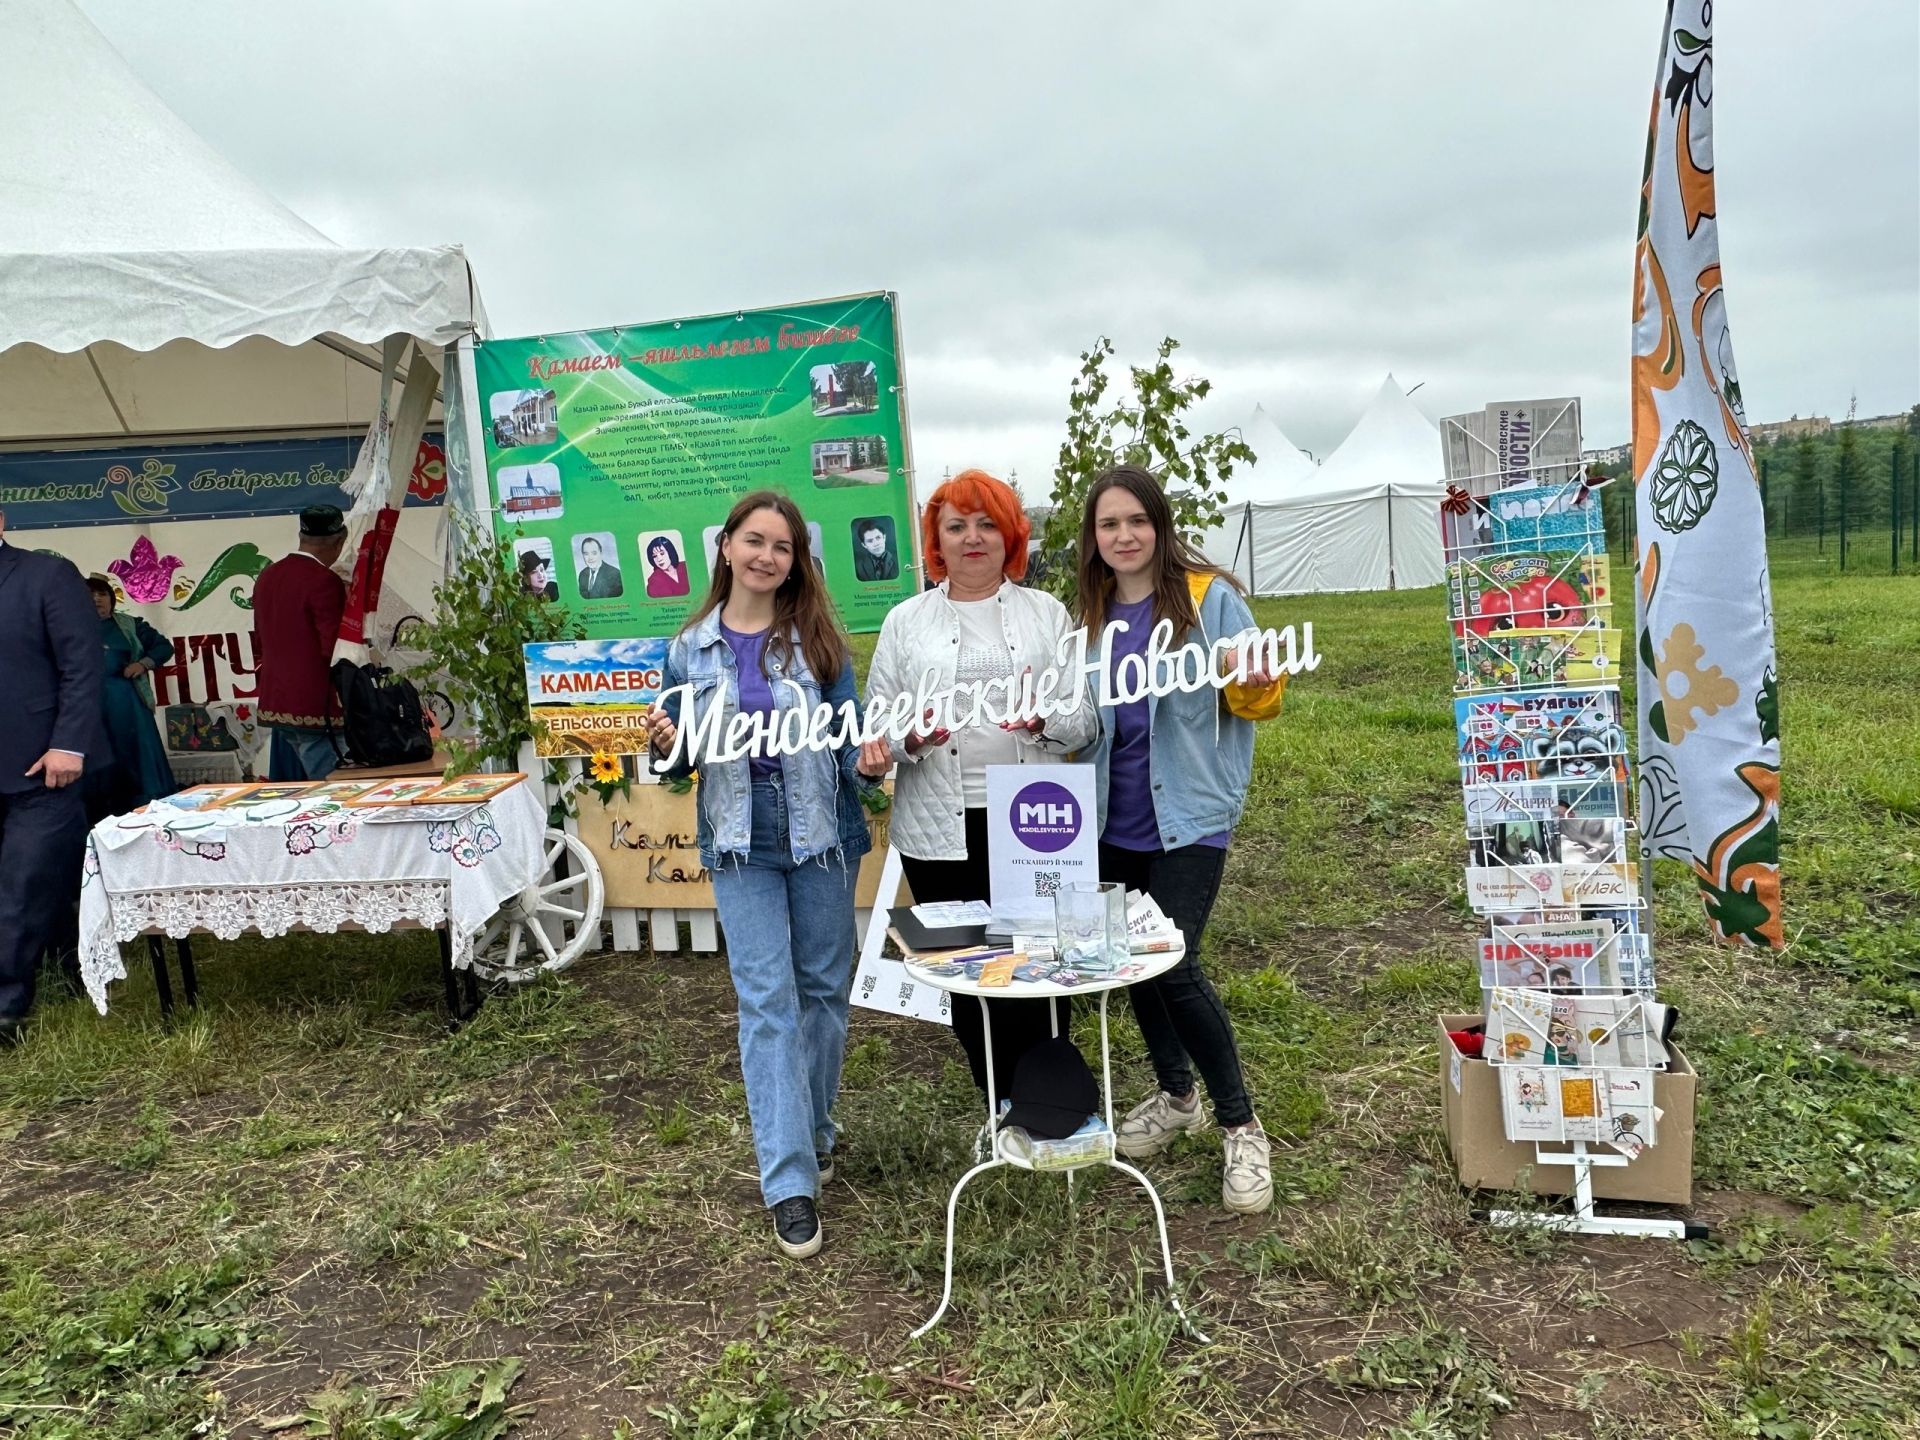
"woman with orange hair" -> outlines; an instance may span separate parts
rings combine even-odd
[[[967,470],[942,484],[928,500],[922,517],[923,551],[930,574],[941,583],[898,606],[886,617],[869,670],[867,704],[890,703],[932,671],[938,689],[973,682],[1005,682],[1030,670],[1036,683],[1059,664],[1061,642],[1072,626],[1066,610],[1053,596],[1015,583],[1025,575],[1030,526],[1012,489],[980,470]],[[1003,725],[981,720],[953,731],[920,729],[900,741],[878,740],[862,747],[860,772],[876,777],[899,765],[889,833],[916,901],[985,900],[989,895],[985,770],[988,765],[1057,763],[1098,738],[1100,721],[1078,675],[1060,693],[1081,696],[1078,707],[1050,719]],[[995,1078],[1003,1087],[1026,1050],[1053,1034],[1048,1001],[990,1000]],[[982,1092],[987,1088],[982,1015],[975,1005],[955,1005],[952,1025]]]

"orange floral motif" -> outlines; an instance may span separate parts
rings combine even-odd
[[[1739,686],[1716,665],[1699,665],[1705,653],[1691,624],[1679,623],[1668,634],[1656,672],[1663,703],[1668,738],[1676,744],[1697,726],[1700,715],[1710,716],[1739,699]]]

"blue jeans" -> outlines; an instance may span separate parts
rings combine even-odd
[[[324,781],[342,762],[333,737],[324,729],[276,725],[270,727],[269,781]]]
[[[765,1204],[770,1207],[795,1196],[818,1195],[817,1152],[830,1152],[835,1134],[831,1113],[840,1081],[848,1027],[849,990],[855,943],[853,903],[859,864],[834,853],[796,865],[790,856],[787,798],[779,775],[753,780],[751,848],[745,863],[724,855],[711,875],[738,1003],[740,1056]]]

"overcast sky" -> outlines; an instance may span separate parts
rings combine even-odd
[[[1296,443],[1325,458],[1390,369],[1433,417],[1503,399],[1579,394],[1590,447],[1626,440],[1630,278],[1636,199],[1663,7],[1658,0],[1423,0],[1139,6],[1035,0],[967,5],[662,4],[647,0],[277,0],[81,0],[82,7],[161,97],[244,171],[339,242],[465,244],[498,335],[586,328],[885,288],[901,294],[917,469],[1016,467],[1030,499],[1045,494],[1077,352],[1105,332],[1136,362],[1166,333],[1183,341],[1183,368],[1216,382],[1204,421],[1231,426],[1262,402]],[[1885,413],[1920,401],[1920,8],[1910,0],[1748,0],[1717,8],[1714,99],[1719,210],[1731,324],[1750,419],[1806,414]]]

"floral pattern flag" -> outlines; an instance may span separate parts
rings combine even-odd
[[[1730,341],[1718,247],[1712,136],[1713,65],[1712,0],[1669,0],[1651,118],[1636,245],[1632,375],[1633,459],[1636,485],[1641,822],[1650,853],[1691,863],[1716,937],[1777,948],[1782,942],[1778,837],[1779,725],[1772,607],[1760,497]]]

